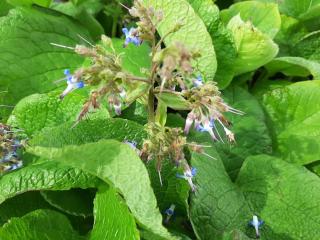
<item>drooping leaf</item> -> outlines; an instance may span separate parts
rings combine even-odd
[[[260,230],[262,239],[275,239],[279,240],[298,239],[304,239],[317,240],[320,233],[319,226],[319,216],[320,212],[319,203],[320,181],[318,177],[304,168],[293,164],[290,164],[280,159],[265,155],[261,155],[248,158],[241,169],[237,183],[251,207],[253,212],[259,216],[265,223]],[[251,230],[252,236],[254,236],[254,230]]]
[[[115,139],[119,141],[123,141],[125,140],[138,143],[139,145],[142,143],[142,139],[145,138],[146,134],[142,126],[135,122],[119,118],[115,119],[112,118],[108,119],[95,119],[81,122],[75,127],[71,129],[70,124],[63,124],[59,126],[45,129],[37,135],[30,141],[30,145],[34,145],[48,147],[63,147],[67,145],[78,145],[91,142],[96,142],[102,139]]]
[[[281,88],[276,89],[264,95],[263,102],[265,108],[270,118],[269,127],[272,131],[273,145],[274,149],[280,157],[288,161],[300,164],[307,164],[319,159],[320,159],[320,148],[318,139],[320,134],[319,128],[320,118],[319,104],[320,94],[320,81],[307,81],[303,82],[300,82]]]
[[[234,61],[236,58],[236,46],[232,35],[230,30],[224,25],[220,18],[220,13],[218,7],[210,0],[188,0],[191,5],[195,11],[199,16],[205,24],[210,35],[215,49],[217,60],[217,71],[214,80],[217,82],[220,89],[227,87],[230,83],[234,75],[233,67],[234,65]]]
[[[279,57],[281,58],[276,58],[269,63],[265,66],[268,71],[268,75],[273,75],[278,72],[280,72],[288,76],[295,76],[306,77],[310,75],[312,75],[314,79],[320,79],[320,64],[316,62],[299,57]]]
[[[252,216],[248,205],[243,195],[231,181],[225,170],[222,162],[219,156],[212,147],[206,150],[208,154],[209,154],[217,159],[212,159],[196,153],[192,154],[192,166],[197,168],[197,174],[195,178],[195,182],[197,187],[197,192],[191,197],[191,208],[190,212],[191,220],[193,226],[196,234],[199,239],[221,239],[225,232],[228,232],[234,229],[238,229],[245,230],[247,224],[247,220]]]
[[[167,239],[174,239],[162,225],[162,217],[156,205],[156,199],[150,184],[149,176],[145,167],[138,156],[136,152],[131,149],[127,144],[120,143],[114,140],[102,140],[96,143],[91,143],[78,146],[68,146],[59,149],[53,148],[35,147],[29,150],[40,156],[45,156],[68,165],[75,166],[102,179],[106,182],[112,184],[123,196],[129,208],[139,224],[147,230],[153,233],[160,238]]]
[[[135,220],[128,208],[123,200],[115,190],[109,187],[110,188],[106,188],[100,189],[96,196],[94,203],[94,211],[95,221],[93,229],[90,235],[90,240],[97,240],[130,239],[140,239],[138,229],[137,231]]]
[[[164,0],[160,1],[152,0],[144,0],[145,7],[153,7],[157,10],[161,10],[163,13],[163,19],[157,28],[158,32],[163,36],[174,29],[177,24],[182,21],[183,25],[178,31],[170,35],[165,39],[165,43],[167,46],[175,43],[176,42],[181,42],[189,49],[195,49],[202,55],[197,61],[197,66],[200,72],[204,75],[204,79],[213,80],[216,71],[217,65],[215,52],[211,38],[204,24],[190,5],[187,0]]]
[[[253,25],[263,33],[267,35],[271,38],[274,38],[277,33],[280,29],[281,23],[281,19],[277,4],[271,3],[263,3],[256,1],[244,1],[246,2],[241,2],[231,5],[229,9],[223,10],[221,13],[221,17],[224,22],[227,23],[231,20],[231,18],[239,14],[242,20],[252,22]]]
[[[227,27],[232,31],[235,40],[237,51],[237,58],[235,62],[235,72],[237,75],[248,72],[252,71],[262,66],[272,60],[276,56],[278,52],[278,46],[274,43],[270,37],[264,34],[256,28],[249,22],[244,22],[238,14],[230,20]]]
[[[69,128],[74,123],[84,104],[87,98],[84,94],[74,92],[68,95],[62,100],[59,99],[60,91],[54,91],[47,94],[34,94],[23,99],[17,104],[13,112],[8,120],[8,124],[9,124],[22,130],[29,136],[41,130],[46,127],[51,127],[59,125],[63,123],[69,122]],[[91,119],[95,116],[108,117],[109,115],[108,111],[102,107],[97,114],[90,114]]]
[[[0,104],[16,104],[18,100],[33,93],[43,93],[56,88],[54,81],[63,77],[63,69],[68,68],[72,70],[81,65],[83,59],[71,50],[54,47],[49,43],[55,43],[72,46],[79,42],[79,34],[89,39],[87,31],[76,22],[69,18],[54,11],[40,8],[15,8],[8,15],[0,19],[0,47],[1,51],[0,60],[0,91],[8,91],[0,95]],[[0,111],[2,117],[6,117],[10,110],[1,108]]]
[[[89,190],[79,189],[71,189],[67,191],[41,191],[41,194],[46,201],[53,206],[61,211],[71,215],[85,217],[92,216],[93,212],[92,213],[93,206],[92,201],[93,203],[94,192]]]
[[[76,168],[67,167],[59,163],[50,161],[46,161],[44,162],[27,166],[15,171],[1,177],[0,184],[0,203],[4,202],[7,199],[17,195],[28,191],[41,190],[68,190],[72,188],[93,188],[97,186],[100,181],[95,177],[87,173]]]
[[[163,101],[167,106],[175,110],[189,110],[191,106],[189,102],[180,94],[175,92],[164,92],[166,91],[158,93],[157,92],[156,96],[159,100]]]
[[[40,240],[44,239],[49,240],[54,240],[58,239],[65,240],[84,240],[85,238],[79,235],[72,227],[67,217],[62,214],[52,210],[36,210],[20,218],[13,218],[0,229],[0,238],[3,240]]]

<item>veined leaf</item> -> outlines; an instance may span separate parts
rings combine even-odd
[[[240,74],[252,71],[260,67],[269,62],[276,56],[278,52],[278,48],[276,44],[272,41],[270,37],[262,33],[249,22],[244,22],[238,14],[230,20],[227,27],[232,31],[235,40],[237,51],[237,58],[235,62],[235,70],[236,74]]]
[[[37,8],[17,8],[10,11],[8,15],[0,19],[0,47],[1,51],[0,60],[0,91],[8,91],[0,95],[0,103],[11,105],[17,103],[18,100],[33,93],[43,93],[56,88],[54,81],[63,77],[63,69],[68,68],[73,70],[81,65],[84,59],[70,50],[55,47],[49,44],[54,43],[72,46],[79,42],[79,34],[89,39],[87,31],[78,24],[69,18],[54,11]],[[4,118],[9,112],[9,110],[0,109],[0,115]]]
[[[281,19],[277,4],[271,3],[262,3],[258,1],[246,1],[242,2],[236,3],[230,6],[229,9],[223,10],[221,13],[221,17],[224,22],[227,23],[231,20],[231,18],[239,14],[242,20],[252,22],[253,25],[263,33],[267,35],[271,38],[274,38],[277,33],[280,29],[281,25]]]
[[[90,240],[96,240],[133,239],[139,239],[139,233],[136,227],[135,219],[130,212],[124,201],[113,188],[102,188],[96,195],[94,203],[94,212],[95,220],[93,229],[90,235]]]
[[[320,212],[319,203],[320,183],[319,177],[309,171],[303,167],[288,163],[280,159],[265,155],[260,155],[249,157],[245,162],[236,181],[248,202],[249,201],[253,212],[259,216],[265,223],[260,230],[262,239],[275,239],[279,240],[296,239],[304,239],[317,240],[320,234],[319,221]],[[254,231],[252,230],[252,236],[254,236]]]
[[[40,6],[46,7],[50,7],[49,6],[52,0],[5,0],[3,1],[7,1],[11,4],[15,6],[31,6],[32,4],[36,4]]]
[[[315,31],[306,35],[297,42],[292,48],[291,53],[292,55],[302,57],[307,59],[316,61],[316,62],[320,63],[320,49],[319,51],[320,43],[319,37],[320,35],[320,31]]]
[[[175,43],[176,42],[181,42],[189,49],[196,49],[201,55],[197,63],[198,70],[204,75],[204,79],[213,80],[216,71],[217,65],[215,52],[211,38],[204,24],[194,11],[187,0],[164,0],[160,1],[154,0],[143,0],[146,7],[153,7],[157,10],[161,10],[164,15],[163,19],[157,29],[161,36],[163,36],[173,29],[179,22],[183,21],[183,26],[176,32],[170,35],[166,38],[165,43],[167,46]]]
[[[36,210],[20,218],[13,218],[0,229],[0,238],[3,240],[43,240],[41,239],[52,240],[60,239],[63,240],[84,240],[85,238],[80,236],[72,227],[67,217],[60,213],[50,210]]]
[[[162,225],[162,217],[156,205],[156,199],[152,190],[147,170],[135,151],[134,151],[126,144],[120,143],[114,140],[102,140],[96,143],[91,143],[78,146],[68,146],[59,149],[53,148],[35,147],[29,150],[40,156],[45,156],[65,164],[77,167],[100,178],[106,182],[112,184],[123,196],[129,208],[139,224],[147,230],[153,233],[160,238],[167,239],[174,239]]]
[[[320,89],[320,81],[307,81],[303,82],[300,82],[281,88],[276,89],[265,94],[263,98],[263,104],[270,118],[269,126],[272,131],[273,142],[274,148],[281,157],[287,161],[302,164],[307,164],[320,159],[320,145],[319,141],[320,131],[320,113],[319,109]]]

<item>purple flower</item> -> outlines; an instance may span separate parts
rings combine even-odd
[[[128,46],[129,43],[132,43],[137,46],[141,45],[142,41],[141,40],[138,36],[138,32],[136,28],[130,28],[130,30],[127,29],[129,28],[123,28],[122,31],[125,35],[125,40],[124,47]]]
[[[117,115],[121,115],[121,102],[120,101],[118,102],[113,104],[113,105],[115,112]]]

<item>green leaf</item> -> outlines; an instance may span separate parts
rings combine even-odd
[[[95,177],[87,173],[75,168],[68,167],[56,162],[48,161],[44,162],[27,166],[15,171],[1,177],[0,186],[0,203],[4,202],[7,199],[17,195],[28,191],[41,190],[68,190],[72,188],[92,188],[97,186],[100,181]]]
[[[320,182],[319,177],[304,168],[267,155],[261,155],[248,158],[241,169],[237,183],[249,202],[253,212],[257,214],[265,223],[260,230],[262,239],[275,239],[279,240],[296,239],[304,239],[317,240],[320,234],[319,221],[320,210],[319,206]]]
[[[286,15],[298,18],[301,15],[307,12],[315,6],[320,3],[320,1],[318,0],[285,0],[281,1],[277,0],[258,0],[261,2],[277,3],[279,6],[279,8],[280,12],[286,14]]]
[[[15,6],[31,6],[32,4],[36,4],[40,6],[46,7],[50,7],[49,6],[51,2],[51,0],[7,0],[10,4],[14,5]],[[5,0],[3,0],[5,1],[7,1]]]
[[[13,217],[21,217],[26,214],[32,211],[39,209],[48,209],[52,208],[43,198],[38,191],[29,191],[31,192],[26,192],[24,193],[8,199],[0,205],[0,224],[1,226]]]
[[[90,192],[89,190],[76,189],[72,189],[67,191],[41,191],[41,194],[46,201],[51,205],[60,210],[71,215],[85,217],[92,216],[93,203],[92,205],[93,200],[94,192]]]
[[[269,63],[265,66],[268,71],[268,74],[271,76],[278,72],[280,72],[288,76],[294,76],[307,77],[310,75],[312,75],[314,79],[320,79],[320,64],[316,62],[312,61],[299,57],[279,57],[281,58],[276,58]]]
[[[45,156],[66,164],[77,167],[100,178],[106,182],[112,184],[123,196],[129,208],[139,224],[148,231],[152,232],[159,237],[165,239],[173,239],[168,232],[162,225],[162,217],[156,205],[156,199],[152,190],[147,170],[135,151],[133,151],[129,145],[112,140],[102,140],[98,142],[86,144],[79,146],[67,146],[61,149],[38,147],[34,147],[31,151],[40,156]]]
[[[281,88],[276,89],[264,95],[263,102],[265,108],[269,116],[270,120],[269,127],[272,132],[274,150],[276,151],[279,156],[288,161],[300,164],[307,164],[320,159],[320,147],[318,139],[320,134],[319,130],[320,116],[319,105],[320,93],[320,81],[306,81],[297,83]]]
[[[160,1],[152,0],[144,0],[145,6],[148,7],[153,7],[157,10],[162,10],[164,17],[157,29],[161,36],[163,36],[175,28],[178,22],[182,21],[184,25],[176,32],[170,35],[165,39],[165,43],[167,46],[175,43],[176,42],[181,42],[189,49],[197,49],[202,56],[197,61],[197,66],[200,72],[204,75],[204,79],[209,80],[213,80],[216,71],[217,65],[215,52],[211,38],[204,24],[190,5],[187,0],[164,0]]]
[[[277,33],[280,29],[281,25],[281,19],[277,4],[271,3],[263,3],[256,1],[248,1],[236,3],[230,6],[230,8],[221,12],[221,17],[224,22],[227,23],[231,20],[231,18],[239,14],[242,20],[252,22],[253,25],[263,33],[267,35],[271,38],[274,38]]]
[[[44,239],[49,240],[54,240],[58,239],[65,240],[84,240],[85,238],[78,235],[78,234],[72,227],[67,217],[60,213],[50,210],[36,210],[20,218],[14,218],[12,219],[0,229],[0,238],[3,240],[18,240],[22,239],[27,240],[40,240]]]
[[[155,94],[155,95],[158,99],[162,101],[169,107],[175,110],[188,110],[191,108],[191,104],[179,93],[175,92],[169,92],[163,91],[163,92]]]
[[[215,49],[217,60],[217,71],[214,79],[218,84],[219,88],[222,89],[228,86],[232,80],[234,76],[234,61],[236,58],[236,46],[231,32],[222,22],[220,18],[220,13],[218,7],[210,0],[188,0],[191,5],[195,11],[199,16],[205,24],[210,35]]]
[[[8,14],[9,10],[13,8],[13,6],[6,2],[8,1],[5,0],[3,1],[1,1],[0,4],[0,17],[4,16]]]
[[[1,51],[0,60],[0,91],[8,91],[0,95],[0,104],[4,104],[13,105],[20,99],[33,93],[43,93],[56,88],[54,81],[63,77],[63,69],[68,68],[72,70],[80,66],[84,59],[70,50],[55,47],[49,44],[54,43],[73,46],[80,41],[77,33],[91,40],[87,36],[87,31],[70,18],[51,10],[39,8],[18,8],[10,11],[8,15],[0,19],[0,47]],[[11,110],[0,108],[0,115],[5,118]]]
[[[236,229],[245,230],[248,221],[252,216],[248,205],[243,195],[231,181],[225,170],[222,162],[219,156],[213,148],[209,148],[205,151],[216,158],[215,160],[193,152],[191,162],[193,167],[197,167],[197,173],[195,180],[197,187],[197,192],[191,197],[191,208],[190,212],[191,220],[193,226],[196,234],[199,239],[221,239],[224,233]]]
[[[48,147],[63,147],[67,145],[78,145],[91,142],[96,142],[102,139],[115,139],[119,141],[125,141],[123,140],[134,141],[139,144],[143,141],[141,140],[146,137],[143,127],[137,123],[127,120],[118,118],[116,119],[111,118],[109,119],[95,119],[87,121],[82,121],[75,127],[71,129],[70,124],[63,124],[59,126],[45,129],[37,135],[30,141],[30,145]]]
[[[292,47],[291,53],[292,55],[302,57],[307,59],[316,61],[316,62],[320,63],[320,42],[319,38],[320,36],[320,31],[316,31],[306,35],[298,42]]]
[[[136,227],[135,219],[130,212],[124,201],[119,195],[113,188],[104,188],[100,189],[96,196],[94,203],[94,210],[95,220],[94,227],[90,235],[90,240],[102,240],[127,239],[139,239],[139,233]]]
[[[227,27],[231,30],[236,43],[237,51],[237,58],[235,62],[235,72],[237,75],[248,72],[252,71],[262,66],[272,60],[276,56],[278,52],[278,48],[276,44],[272,41],[270,37],[262,33],[249,22],[244,22],[238,14],[230,20]]]
[[[74,123],[84,104],[87,98],[85,95],[75,92],[66,96],[62,101],[59,98],[60,91],[54,91],[47,94],[34,94],[23,99],[17,104],[8,120],[8,124],[14,127],[24,130],[26,134],[30,136],[46,127],[51,127],[59,125],[68,122],[69,126]],[[95,114],[90,114],[90,117],[98,116],[105,117],[109,116],[108,110],[102,108]]]
[[[250,238],[241,231],[238,230],[234,230],[224,234],[222,240],[249,240],[253,238]]]

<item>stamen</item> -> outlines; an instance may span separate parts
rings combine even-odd
[[[129,11],[131,9],[129,8],[123,4],[119,2],[120,5]]]
[[[54,46],[68,49],[75,50],[75,48],[73,47],[63,45],[54,43],[49,43]]]
[[[78,37],[87,43],[92,47],[95,47],[93,44],[79,34],[77,34]]]
[[[160,183],[160,185],[163,186],[162,180],[161,173],[159,170],[158,172]]]

